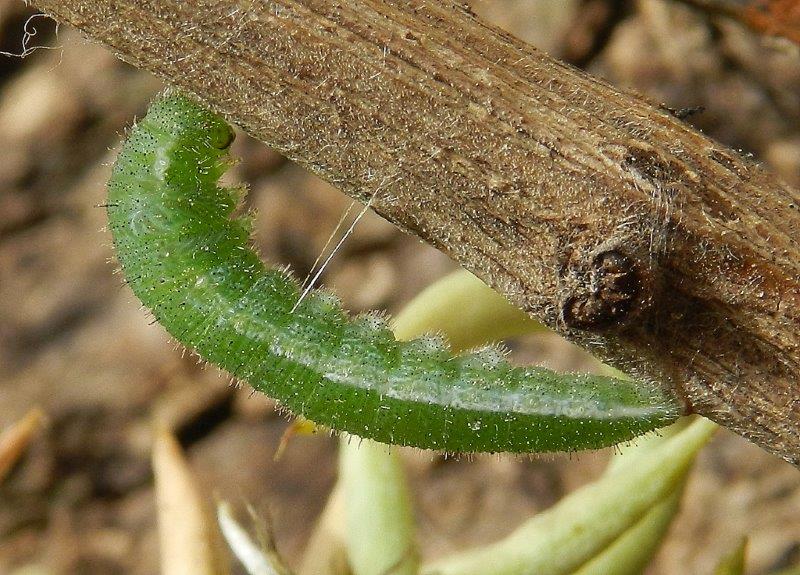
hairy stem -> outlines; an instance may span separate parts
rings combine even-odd
[[[360,200],[368,199],[379,214],[444,251],[532,315],[642,379],[662,381],[689,411],[704,414],[796,464],[800,463],[800,267],[800,194],[756,164],[706,137],[658,107],[563,64],[478,19],[459,5],[441,0],[312,0],[183,2],[176,0],[35,0],[37,6],[114,50],[120,57],[188,91],[254,135]]]

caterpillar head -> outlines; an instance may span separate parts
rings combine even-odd
[[[167,91],[153,102],[147,116],[147,121],[150,126],[183,142],[191,142],[193,146],[199,147],[201,152],[212,152],[225,153],[232,143],[235,137],[233,129],[220,115],[199,106],[174,91]]]

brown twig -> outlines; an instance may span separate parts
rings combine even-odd
[[[360,200],[371,199],[376,212],[441,249],[538,318],[639,376],[662,380],[687,407],[729,427],[796,464],[800,464],[800,194],[751,161],[701,135],[664,110],[554,60],[505,33],[483,23],[462,7],[441,0],[311,0],[182,2],[178,0],[36,0],[39,7],[112,48],[122,58],[190,92],[257,137]]]
[[[712,14],[722,15],[738,21],[762,34],[781,36],[800,45],[800,0],[679,0],[685,3]]]

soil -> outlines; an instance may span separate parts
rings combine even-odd
[[[149,574],[158,572],[158,544],[150,453],[152,420],[164,421],[175,431],[207,493],[268,512],[274,524],[278,548],[295,565],[335,478],[336,441],[324,435],[295,437],[279,461],[272,458],[288,424],[268,399],[231,384],[228,377],[183,352],[146,315],[116,272],[103,208],[106,182],[120,137],[162,86],[156,79],[126,65],[64,26],[59,29],[18,0],[0,0],[0,50],[21,53],[24,32],[38,32],[30,41],[47,47],[22,58],[0,57],[0,367],[0,429],[38,405],[47,413],[48,425],[0,488],[0,572]],[[709,17],[680,3],[658,0],[629,2],[509,0],[503,3],[473,2],[477,12],[537,46],[675,110],[696,111],[685,119],[719,140],[765,162],[795,186],[800,185],[800,47],[787,40],[764,36],[723,17]],[[762,574],[800,561],[800,475],[795,468],[723,429],[702,453],[691,476],[681,512],[648,574],[706,573],[746,535],[750,538],[747,573]],[[411,450],[403,451],[414,491],[423,553],[431,557],[498,538],[601,472],[609,452],[540,458],[484,457],[458,461]],[[248,205],[257,210],[255,241],[266,260],[290,265],[299,277],[305,277],[351,201],[347,197],[241,133],[233,153],[243,158],[228,177],[249,184]],[[380,308],[396,311],[421,288],[456,267],[444,256],[368,213],[322,276],[353,311]],[[512,344],[516,359],[560,369],[596,368],[591,358],[552,335],[529,337]]]

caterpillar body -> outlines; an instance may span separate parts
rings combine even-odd
[[[601,376],[559,374],[542,368],[510,366],[495,347],[453,356],[439,337],[425,337],[405,342],[396,341],[384,318],[373,314],[348,317],[335,297],[324,291],[312,291],[298,306],[299,284],[286,272],[265,266],[249,245],[248,219],[231,217],[241,195],[237,190],[221,187],[217,181],[231,163],[228,151],[234,132],[223,119],[174,91],[155,100],[146,116],[131,131],[116,162],[109,184],[108,217],[118,259],[130,288],[172,336],[202,356],[280,402],[286,409],[333,429],[386,443],[458,452],[533,452],[570,451],[612,445],[673,422],[679,409],[654,383],[638,383]]]

